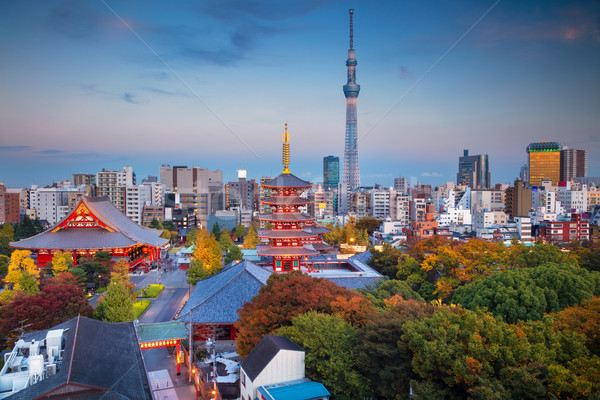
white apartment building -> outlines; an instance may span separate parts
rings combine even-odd
[[[97,194],[99,196],[107,196],[113,205],[118,209],[125,214],[126,212],[126,187],[135,185],[135,175],[132,167],[126,166],[120,171],[104,169],[96,174]]]
[[[403,196],[409,195],[408,194],[409,186],[408,179],[404,177],[398,177],[394,179],[394,190],[399,194]]]
[[[587,186],[584,184],[581,190],[560,190],[557,192],[558,196],[558,200],[567,213],[575,212],[579,213],[587,211],[588,207],[587,200],[588,202],[587,190]]]
[[[140,185],[130,185],[125,187],[125,215],[133,221],[139,224],[142,224],[142,219],[143,209],[145,205],[152,205],[152,189],[150,185],[142,184]]]
[[[390,190],[372,190],[371,193],[371,216],[379,220],[384,220],[390,216]]]
[[[48,221],[51,225],[55,224],[64,218],[70,210],[69,205],[69,199],[74,195],[78,194],[85,195],[85,188],[63,187],[40,188],[36,185],[32,185],[30,191],[30,209],[35,210],[35,214],[38,219]]]
[[[410,223],[410,196],[401,194],[398,192],[394,191],[391,193],[390,204],[390,216],[393,221],[398,221],[401,225],[407,227]]]

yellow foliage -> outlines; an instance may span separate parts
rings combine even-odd
[[[192,260],[199,261],[206,270],[210,272],[217,270],[222,266],[221,262],[222,258],[222,252],[219,244],[211,233],[207,229],[203,229],[197,232],[194,251],[192,255]]]
[[[5,279],[7,283],[17,284],[19,280],[22,273],[26,272],[36,277],[39,277],[39,270],[36,266],[33,260],[30,256],[32,253],[27,250],[16,250],[12,253],[10,263],[8,267],[8,273]]]
[[[65,252],[57,251],[54,255],[52,261],[52,270],[55,277],[61,272],[67,271],[73,264],[73,257],[69,252]]]

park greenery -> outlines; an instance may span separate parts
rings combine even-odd
[[[379,252],[373,250],[371,266],[387,277],[373,286],[358,290],[349,290],[322,279],[312,278],[299,273],[273,274],[256,296],[239,311],[237,344],[240,355],[244,358],[266,333],[288,336],[306,350],[306,376],[324,383],[335,399],[371,398],[384,399],[407,399],[411,390],[414,399],[502,399],[517,398],[600,399],[600,273],[595,262],[599,248],[588,243],[571,245],[564,249],[545,244],[526,246],[514,242],[511,246],[474,240],[464,243],[453,243],[439,237],[410,243],[402,250],[386,246]]]
[[[136,296],[136,297],[149,298],[155,298],[161,293],[165,286],[161,284],[149,284],[135,292]]]

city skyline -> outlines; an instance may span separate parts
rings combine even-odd
[[[345,115],[343,93],[349,8],[355,8],[355,48],[360,49],[361,104],[357,111],[362,184],[392,186],[394,176],[436,185],[456,180],[456,163],[465,148],[474,154],[488,154],[492,183],[512,182],[527,159],[526,147],[531,142],[552,141],[589,152],[588,176],[600,176],[599,137],[600,30],[597,23],[600,7],[596,2],[519,2],[505,1],[410,4],[356,2],[216,2],[137,5],[108,0],[97,2],[48,1],[35,4],[7,3],[0,5],[4,79],[0,83],[0,180],[10,186],[46,185],[78,173],[91,173],[131,165],[139,178],[157,174],[161,164],[197,166],[222,170],[225,182],[233,179],[238,169],[246,169],[252,177],[278,174],[279,138],[287,121],[291,135],[291,172],[304,179],[320,182],[323,156],[343,156]]]

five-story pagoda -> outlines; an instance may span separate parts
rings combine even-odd
[[[312,183],[300,179],[292,174],[289,169],[290,156],[289,136],[286,123],[283,137],[283,171],[279,176],[262,186],[270,190],[271,196],[263,199],[262,203],[271,207],[271,213],[261,215],[260,220],[270,224],[270,228],[258,231],[259,238],[269,239],[269,244],[259,247],[257,253],[262,256],[273,257],[273,272],[286,272],[294,270],[301,270],[302,260],[309,256],[319,254],[320,250],[325,250],[330,247],[323,242],[319,234],[323,234],[314,225],[315,218],[301,211],[301,207],[311,204],[310,200],[300,196],[304,191],[312,187]]]

